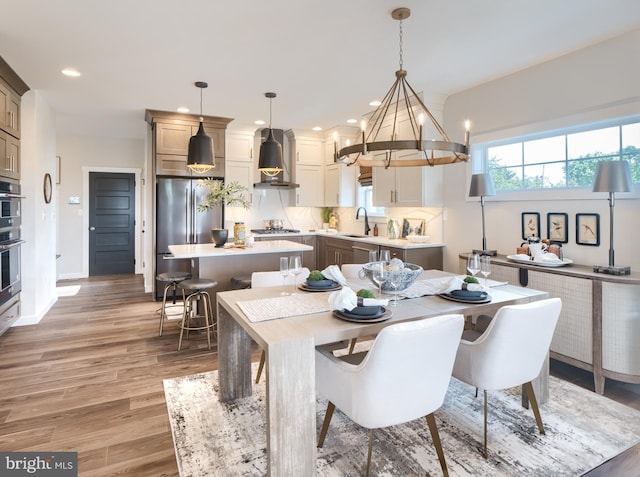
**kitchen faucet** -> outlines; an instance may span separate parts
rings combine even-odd
[[[371,230],[369,225],[367,212],[365,207],[360,207],[357,209],[356,216],[356,221],[359,217],[360,210],[364,210],[364,234],[368,236],[369,231]]]

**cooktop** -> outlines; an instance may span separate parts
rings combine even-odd
[[[270,234],[289,233],[299,233],[300,231],[301,230],[291,229],[286,229],[282,228],[284,229],[251,229],[251,232],[258,234]]]

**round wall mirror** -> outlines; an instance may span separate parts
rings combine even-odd
[[[52,196],[52,179],[50,174],[46,173],[44,176],[43,189],[43,191],[45,203],[49,204],[51,202]]]

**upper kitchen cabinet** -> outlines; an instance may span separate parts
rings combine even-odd
[[[324,185],[324,206],[329,207],[352,207],[356,205],[357,182],[357,166],[348,166],[334,162],[334,152],[345,146],[356,143],[358,139],[359,128],[343,126],[328,131],[325,140],[324,148],[325,152]]]
[[[199,116],[152,110],[146,110],[146,121],[153,127],[153,152],[155,160],[155,175],[184,176],[199,176],[186,168],[189,141],[192,136],[196,134],[199,126]],[[225,171],[225,133],[227,125],[232,119],[219,117],[204,116],[204,127],[206,132],[212,139],[214,143],[215,168],[208,172],[206,176],[219,177],[224,177]]]
[[[256,136],[254,131],[235,130],[233,131],[227,131],[226,138],[225,169],[225,182],[237,182],[249,191],[250,201],[254,197],[251,193],[256,176],[257,166],[254,165],[254,156]]]
[[[20,148],[21,96],[30,89],[5,61],[0,56],[0,176],[20,180]]]
[[[20,104],[21,100],[19,95],[1,81],[0,82],[0,127],[9,134],[17,138],[20,138]]]
[[[0,176],[16,179],[20,180],[20,140],[0,130]]]
[[[295,206],[303,206],[318,207],[324,205],[324,181],[323,158],[323,141],[321,136],[311,131],[287,130],[285,134],[288,140],[292,171],[292,180],[300,186],[296,190]]]
[[[415,167],[373,167],[373,190],[372,201],[374,206],[382,207],[412,207],[441,206],[443,202],[442,185],[443,178],[442,166],[426,167]],[[379,131],[378,140],[391,139],[393,135],[389,126],[385,126]],[[416,151],[395,151],[390,154],[398,154],[400,158],[404,155],[415,156]],[[400,133],[393,137],[408,137],[408,133],[402,136],[404,123],[400,121]],[[388,152],[375,152],[375,156],[384,159]]]

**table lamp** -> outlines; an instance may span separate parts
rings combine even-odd
[[[615,266],[614,255],[614,218],[615,192],[629,192],[633,190],[633,183],[631,178],[630,169],[627,161],[617,160],[619,161],[610,161],[598,162],[594,178],[592,192],[609,192],[610,221],[610,237],[609,260],[608,266],[598,265],[594,265],[593,271],[596,272],[617,275],[625,275],[630,274],[630,267],[625,267]]]
[[[471,183],[469,193],[469,197],[480,197],[482,213],[482,250],[473,250],[474,253],[478,253],[482,255],[488,255],[493,256],[497,254],[497,250],[488,250],[486,245],[485,222],[485,216],[484,212],[485,202],[484,200],[485,196],[495,196],[495,190],[492,178],[489,173],[481,173],[479,174],[473,174],[471,178]]]

